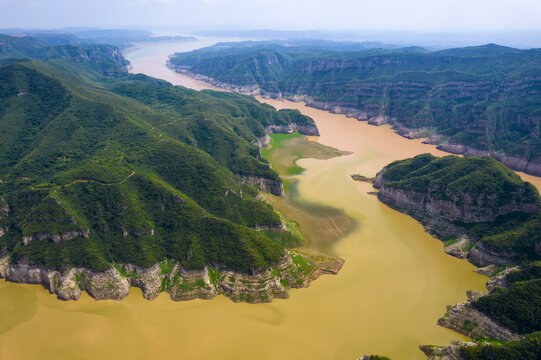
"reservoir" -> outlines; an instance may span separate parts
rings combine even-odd
[[[278,108],[295,108],[314,119],[322,136],[314,140],[352,154],[327,160],[301,159],[297,163],[306,170],[295,177],[297,181],[294,194],[295,200],[339,209],[355,222],[355,226],[331,246],[331,252],[347,261],[337,276],[322,276],[308,288],[291,290],[289,299],[263,304],[233,303],[222,295],[210,301],[198,300],[175,303],[164,293],[152,302],[144,300],[140,289],[133,289],[124,301],[95,301],[84,293],[79,301],[61,302],[40,286],[11,284],[0,279],[0,359],[61,359],[162,359],[355,359],[364,354],[378,354],[397,359],[426,359],[418,349],[419,344],[447,345],[453,340],[467,340],[463,336],[435,324],[444,313],[447,306],[466,300],[466,290],[484,291],[487,278],[473,272],[473,265],[445,254],[442,243],[428,235],[415,220],[389,208],[367,192],[373,191],[370,184],[352,181],[349,175],[356,173],[372,177],[388,162],[426,152],[441,156],[446,154],[416,140],[408,140],[397,135],[387,126],[377,127],[343,116],[307,107],[302,103],[260,99]],[[143,45],[125,54],[132,64],[132,72],[143,73],[198,90],[211,88],[208,84],[168,70],[165,65],[168,55],[178,51],[187,51],[214,43],[216,38],[205,41]]]

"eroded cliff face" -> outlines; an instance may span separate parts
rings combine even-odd
[[[483,245],[483,242],[479,241],[475,245],[468,253],[467,257],[470,262],[478,267],[482,267],[494,264],[501,266],[507,266],[512,265],[517,263],[516,259],[517,255],[516,253],[509,251],[495,251],[486,246]]]
[[[445,252],[459,258],[466,258],[475,265],[480,267],[492,264],[503,266],[511,265],[516,263],[518,254],[500,249],[496,250],[490,248],[477,239],[471,237],[463,226],[470,223],[492,222],[500,216],[517,212],[526,213],[535,213],[541,210],[538,203],[534,203],[525,200],[525,191],[522,187],[510,194],[508,201],[504,202],[498,201],[496,195],[487,193],[472,193],[455,191],[439,184],[430,184],[427,191],[421,192],[413,191],[386,185],[387,181],[383,175],[387,168],[383,168],[377,175],[373,186],[379,189],[378,196],[379,200],[397,210],[412,216],[421,223],[430,234],[441,239],[459,239],[454,242],[445,246]]]
[[[273,195],[283,197],[285,194],[282,181],[277,180],[273,180],[261,177],[247,176],[241,176],[243,182],[252,186],[256,186],[260,191],[268,192]]]
[[[49,239],[53,240],[56,244],[63,240],[70,240],[77,237],[81,237],[88,238],[90,233],[90,229],[86,228],[88,229],[82,230],[76,230],[68,231],[64,233],[53,234],[49,233],[43,233],[35,234],[24,236],[22,240],[24,245],[28,245],[31,242],[35,240],[41,241]]]
[[[280,125],[271,125],[266,127],[265,129],[268,134],[272,133],[291,134],[297,132],[304,135],[313,136],[319,136],[319,131],[315,125],[303,124],[298,124],[292,123],[294,124]]]
[[[379,186],[382,183],[380,175],[380,180],[376,180],[375,186],[380,188],[378,195],[379,200],[388,204],[406,211],[417,212],[426,212],[428,216],[436,216],[451,222],[473,223],[478,222],[492,222],[499,216],[515,212],[533,213],[540,210],[538,205],[529,203],[523,203],[520,201],[521,195],[520,191],[513,195],[512,200],[499,206],[494,206],[497,199],[495,195],[483,193],[476,194],[465,192],[457,192],[437,184],[431,184],[427,192],[423,193],[390,187],[383,184]],[[443,192],[443,198],[440,197]]]
[[[496,159],[513,170],[520,171],[537,176],[541,176],[541,157],[530,159],[525,156],[511,156],[492,150],[481,150],[453,142],[446,142],[441,144],[436,148],[453,154],[457,154],[465,156],[490,156]]]
[[[211,299],[219,294],[223,294],[233,300],[253,303],[270,302],[275,298],[287,298],[289,289],[309,286],[311,282],[323,274],[337,274],[344,261],[340,259],[327,259],[323,262],[317,263],[298,253],[289,251],[279,263],[264,271],[253,274],[241,273],[229,270],[206,267],[201,270],[186,270],[176,261],[164,261],[149,268],[145,268],[130,264],[114,266],[103,272],[97,273],[81,268],[73,268],[65,272],[56,271],[23,262],[10,265],[8,256],[0,259],[0,277],[14,283],[39,284],[43,286],[62,300],[78,300],[84,290],[96,300],[114,299],[120,300],[128,296],[131,286],[141,288],[144,299],[153,300],[162,292],[167,292],[173,301],[180,301],[196,299]]]

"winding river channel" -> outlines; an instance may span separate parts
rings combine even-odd
[[[463,336],[435,324],[444,313],[446,306],[466,299],[466,290],[484,291],[487,278],[473,272],[473,265],[445,254],[442,243],[428,235],[416,221],[381,204],[370,192],[370,184],[351,181],[350,174],[355,173],[371,176],[389,162],[425,152],[446,155],[432,146],[398,136],[388,127],[375,127],[351,118],[307,107],[302,103],[261,99],[277,108],[295,108],[315,119],[321,135],[316,141],[353,154],[327,160],[302,159],[297,163],[307,170],[297,177],[296,196],[300,199],[341,209],[357,223],[356,227],[332,246],[332,252],[347,261],[338,276],[323,276],[306,289],[292,290],[288,300],[276,300],[269,304],[233,303],[222,295],[210,301],[199,300],[175,303],[165,294],[150,302],[143,299],[140,289],[132,289],[130,296],[122,301],[95,301],[85,294],[79,301],[61,302],[40,286],[12,284],[0,280],[0,359],[160,359],[355,359],[364,354],[380,354],[396,359],[425,359],[418,349],[419,344],[445,345],[454,340],[466,340]],[[212,44],[215,40],[146,45],[126,53],[133,66],[132,72],[143,73],[198,90],[213,88],[207,84],[170,71],[164,66],[168,55]]]

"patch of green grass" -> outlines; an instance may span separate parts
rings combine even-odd
[[[170,275],[172,272],[175,265],[175,262],[165,259],[160,264],[161,275]]]
[[[513,266],[501,266],[491,273],[490,277],[494,277],[500,275],[498,274]]]
[[[208,267],[208,271],[210,282],[216,287],[217,287],[221,277],[221,271],[217,269],[210,267]]]
[[[478,323],[467,319],[468,320],[465,320],[461,327],[461,329],[466,331],[469,332],[473,331],[478,325]]]
[[[161,289],[162,293],[164,291],[170,290],[172,285],[170,280],[169,277],[166,276],[162,278],[161,287]]]
[[[454,244],[458,243],[461,239],[459,238],[455,238],[453,239],[444,241],[444,245],[447,247]]]
[[[86,273],[75,273],[74,278],[75,281],[80,289],[83,290],[86,288],[88,288],[92,287],[92,283],[90,278],[88,277]]]
[[[271,163],[273,169],[283,176],[290,176],[300,174],[304,169],[297,165],[296,161],[302,158],[328,159],[345,154],[345,153],[333,148],[309,140],[304,136],[298,133],[291,134],[271,134],[272,141],[269,148],[262,149],[262,156]]]
[[[261,231],[266,237],[275,241],[279,243],[283,246],[287,248],[292,248],[302,246],[306,241],[304,236],[300,230],[298,224],[292,221],[288,221],[284,220],[287,230],[285,231],[279,231],[267,230]]]
[[[128,275],[123,267],[117,264],[113,264],[114,268],[117,270],[121,277],[126,278],[128,277]]]

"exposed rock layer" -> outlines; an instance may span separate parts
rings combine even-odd
[[[140,288],[145,299],[152,300],[162,292],[169,293],[173,301],[197,299],[211,299],[220,293],[235,301],[243,301],[252,303],[270,302],[275,298],[288,298],[288,288],[308,287],[313,280],[324,274],[337,274],[344,261],[340,259],[328,259],[323,263],[316,264],[299,254],[288,251],[281,262],[266,270],[255,274],[246,274],[224,269],[220,270],[208,267],[201,270],[186,270],[178,262],[166,261],[147,268],[130,264],[113,266],[104,272],[95,273],[87,269],[73,268],[64,273],[25,263],[9,264],[8,257],[0,258],[0,277],[15,283],[40,284],[62,300],[78,300],[84,290],[96,300],[112,299],[117,300],[125,298],[132,286]],[[299,257],[306,259],[298,263]],[[310,266],[303,266],[306,260]]]
[[[426,355],[428,360],[465,360],[462,354],[461,348],[468,346],[477,346],[477,344],[470,342],[454,342],[450,345],[445,347],[441,347],[430,345],[420,345],[419,347],[422,352]]]
[[[520,336],[503,326],[499,324],[481,312],[477,310],[471,305],[471,301],[483,295],[470,292],[467,293],[470,300],[464,303],[458,303],[442,318],[438,320],[438,324],[460,333],[473,339],[480,338],[488,338],[503,341],[508,341],[519,340]]]
[[[532,213],[539,211],[539,204],[528,201],[522,201],[522,188],[518,189],[511,200],[496,206],[493,195],[484,193],[478,194],[454,191],[437,184],[430,184],[426,192],[416,192],[386,185],[387,180],[383,176],[387,168],[383,168],[376,176],[373,186],[379,189],[378,199],[393,208],[411,216],[420,222],[429,233],[441,239],[459,238],[459,240],[445,247],[446,253],[461,258],[467,257],[470,262],[477,266],[486,266],[492,264],[506,266],[516,263],[518,255],[511,251],[495,251],[482,244],[481,240],[469,238],[465,228],[457,224],[484,222],[493,222],[497,217],[515,212]],[[443,197],[433,195],[444,193]]]

